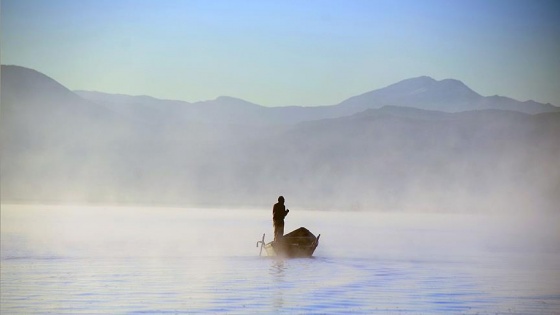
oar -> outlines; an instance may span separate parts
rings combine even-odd
[[[261,241],[257,241],[256,247],[258,247],[260,242],[261,245],[259,255],[260,257],[262,254],[262,250],[265,243],[264,241],[265,239],[265,234],[263,234],[262,239]]]

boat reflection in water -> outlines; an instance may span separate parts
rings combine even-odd
[[[263,234],[262,240],[257,242],[257,246],[261,245],[261,255],[262,253],[263,246],[268,256],[277,256],[289,258],[311,257],[313,254],[319,243],[320,233],[317,237],[304,227],[301,227],[285,235],[278,240],[267,243],[264,240],[265,235]]]

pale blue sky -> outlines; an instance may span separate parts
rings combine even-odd
[[[413,0],[407,1],[343,0],[337,1],[289,0],[222,1],[118,0],[1,0],[1,64],[14,64],[32,68],[47,74],[71,89],[80,89],[193,101],[213,99],[222,95],[237,97],[266,106],[335,104],[347,98],[415,76],[427,75],[436,79],[453,78],[461,80],[482,95],[506,95],[523,101],[530,99],[560,105],[560,1],[530,0]]]

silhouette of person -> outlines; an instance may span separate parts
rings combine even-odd
[[[283,236],[284,232],[284,219],[288,213],[290,209],[286,209],[284,204],[285,200],[283,196],[279,196],[278,201],[273,207],[273,214],[274,236],[274,241],[278,240]]]

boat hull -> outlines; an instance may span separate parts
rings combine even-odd
[[[264,245],[265,250],[268,256],[277,256],[289,258],[308,257],[312,256],[319,243],[320,234],[316,237],[308,230],[302,227],[285,235],[277,241],[270,242]]]

